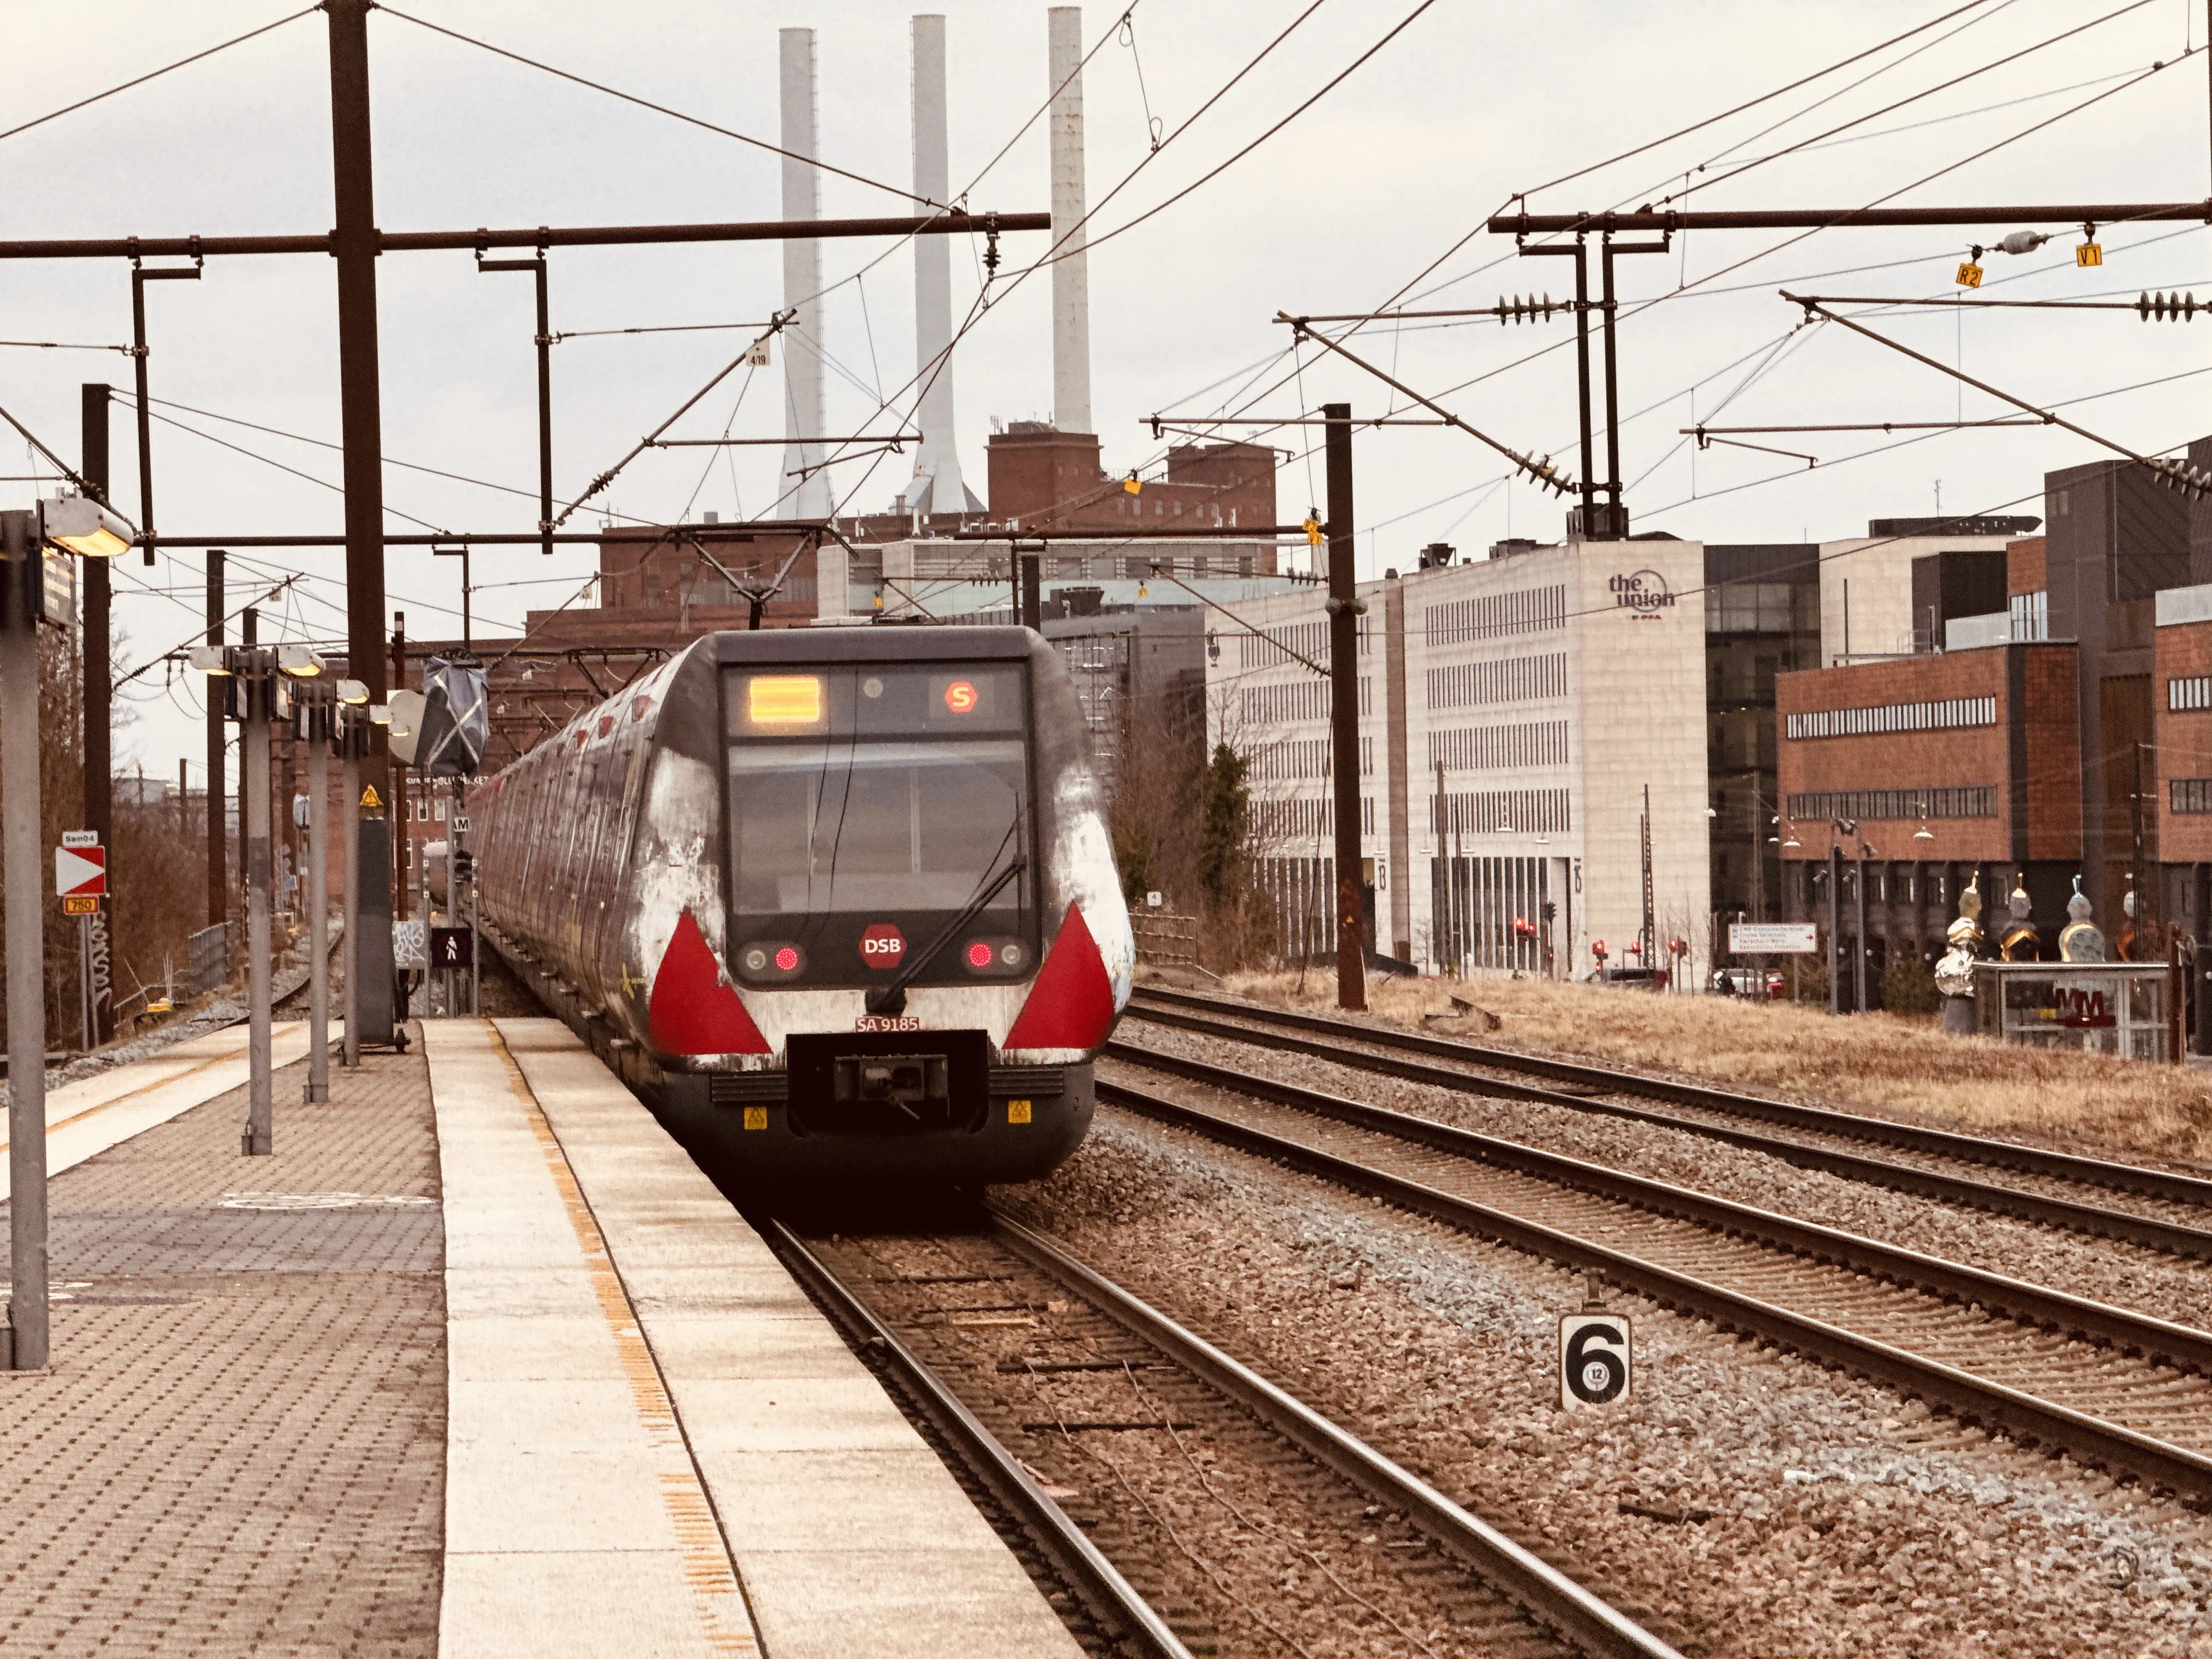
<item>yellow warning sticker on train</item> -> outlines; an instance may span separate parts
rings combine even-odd
[[[743,1109],[743,1128],[748,1131],[765,1131],[768,1127],[768,1112],[765,1107],[748,1106]]]
[[[748,719],[754,726],[813,726],[822,720],[822,678],[814,675],[761,675],[753,677],[748,684]]]
[[[1010,1124],[1019,1125],[1030,1123],[1032,1120],[1032,1102],[1028,1099],[1014,1099],[1008,1102],[1007,1111],[1007,1121]]]

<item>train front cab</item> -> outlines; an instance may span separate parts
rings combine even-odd
[[[1127,924],[1087,757],[1087,732],[1058,658],[1024,630],[954,629],[732,637],[723,663],[728,967],[753,1030],[716,1045],[758,1052],[747,1068],[665,1073],[662,1109],[742,1185],[966,1186],[1039,1179],[1067,1157],[1087,1133],[1095,1107],[1091,1058],[1111,1030],[1127,984],[1106,957],[1127,956]],[[918,958],[902,995],[883,995]],[[818,653],[841,647],[856,655],[825,663]]]

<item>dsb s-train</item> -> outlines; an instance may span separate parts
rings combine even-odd
[[[477,790],[479,923],[492,943],[717,1176],[750,1190],[885,1184],[921,1188],[1033,1179],[1051,1170],[1084,1137],[1094,1109],[1091,1065],[1127,1000],[1134,949],[1078,700],[1056,652],[1020,628],[870,626],[722,633],[703,637],[526,754]]]

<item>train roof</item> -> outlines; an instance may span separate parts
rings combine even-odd
[[[800,628],[721,632],[714,636],[716,661],[726,664],[935,661],[1027,658],[1036,636],[1018,626],[873,626]]]

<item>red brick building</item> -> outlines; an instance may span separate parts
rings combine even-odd
[[[2053,950],[2081,852],[2081,771],[2075,712],[2078,693],[2076,647],[2066,642],[2012,642],[1777,677],[1781,837],[1791,915],[1825,917],[1826,863],[1832,845],[1844,851],[1846,952],[1855,947],[1862,849],[1868,890],[1868,941],[1877,971],[1906,948],[1925,956],[1938,951],[1959,891],[1974,873],[1993,914],[2020,876],[2035,900],[2035,918]]]
[[[2212,933],[2212,587],[2193,586],[2160,593],[2154,655],[2153,744],[2143,806],[2148,855],[2160,863],[2167,872],[2165,894],[2167,913],[2185,923],[2200,940]]]
[[[1125,489],[1126,476],[1109,477],[1102,468],[1100,440],[1094,434],[1061,432],[1042,422],[1018,421],[990,439],[988,450],[990,516],[1000,526],[1024,530],[1171,532],[1196,526],[1262,527],[1276,523],[1275,452],[1267,447],[1231,442],[1175,446],[1169,452],[1164,477],[1140,480],[1140,492],[1133,495]]]

